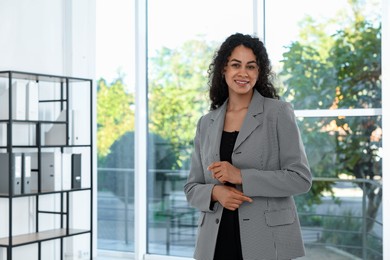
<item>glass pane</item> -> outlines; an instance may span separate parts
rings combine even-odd
[[[277,75],[282,98],[293,103],[295,109],[320,109],[381,108],[381,1],[374,0],[364,1],[332,0],[318,8],[320,3],[316,1],[301,0],[290,2],[278,1],[266,1],[266,44]],[[295,197],[300,217],[307,255],[316,260],[316,255],[326,255],[331,259],[340,257],[329,251],[329,247],[339,249],[341,253],[364,259],[382,259],[382,188],[381,184],[382,172],[382,129],[380,116],[362,117],[299,118],[298,122],[309,161],[315,179],[310,193]],[[290,12],[298,7],[300,12]],[[284,33],[272,33],[276,31]]]
[[[96,29],[96,56],[97,94],[97,133],[98,167],[98,249],[118,251],[134,251],[134,123],[135,96],[134,67],[134,55],[133,6],[133,1],[123,0],[108,1],[100,0],[96,2]]]
[[[373,181],[362,179],[356,180],[352,179],[336,180],[331,179],[329,180],[315,180],[313,183],[313,189],[323,186],[331,186],[331,191],[323,193],[322,204],[310,204],[314,199],[311,193],[295,197],[308,259],[320,259],[320,256],[326,256],[330,259],[374,259],[379,260],[383,259],[382,252],[382,234],[383,230],[382,207],[375,202],[381,194],[382,186],[380,182]],[[371,197],[366,194],[376,190],[381,192]]]
[[[376,108],[381,108],[381,1],[377,0],[362,1],[332,0],[319,8],[319,2],[306,0],[286,1],[276,0],[278,1],[266,1],[266,44],[269,51],[271,60],[278,75],[283,98],[293,102],[296,109]],[[298,7],[300,12],[290,12]]]
[[[328,247],[338,248],[342,252],[364,259],[382,259],[382,232],[383,228],[382,207],[382,131],[380,115],[370,117],[339,117],[317,118],[299,118],[298,122],[313,175],[318,178],[313,181],[313,186],[309,193],[295,197],[295,199],[300,217],[303,235],[309,254],[330,254]]]
[[[370,117],[339,117],[317,118],[299,118],[298,123],[312,172],[314,177],[344,178],[346,176],[351,176],[354,178],[360,178],[378,180],[382,178],[382,129],[380,116],[374,116]]]
[[[192,257],[194,251],[198,211],[188,206],[183,190],[183,186],[188,175],[190,155],[192,151],[192,142],[199,117],[207,111],[209,105],[208,101],[207,70],[217,46],[227,37],[232,34],[238,32],[253,34],[253,0],[240,1],[239,6],[241,12],[237,12],[237,1],[211,1],[203,0],[191,1],[169,0],[165,1],[151,0],[148,4],[148,40],[149,44],[148,49],[149,114],[148,185],[148,253]]]

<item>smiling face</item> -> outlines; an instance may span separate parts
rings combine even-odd
[[[229,96],[234,95],[251,95],[254,86],[258,78],[259,74],[259,67],[256,61],[256,57],[251,49],[241,45],[235,48],[232,52],[224,69],[225,79],[229,89]]]

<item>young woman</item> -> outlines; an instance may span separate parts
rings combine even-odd
[[[223,259],[292,259],[304,255],[304,248],[295,204],[292,196],[307,192],[311,186],[312,178],[307,159],[296,122],[294,112],[290,103],[280,101],[271,80],[271,68],[265,46],[258,38],[236,33],[227,38],[216,54],[209,70],[211,110],[198,121],[189,176],[184,188],[189,203],[201,211],[198,223],[198,235],[194,257],[200,260]]]

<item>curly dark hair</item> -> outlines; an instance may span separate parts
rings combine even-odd
[[[219,49],[214,56],[213,60],[208,69],[209,79],[209,97],[211,101],[210,110],[214,110],[222,105],[228,97],[228,87],[224,77],[223,76],[224,69],[233,50],[238,46],[242,45],[252,50],[256,57],[256,61],[259,67],[259,77],[254,87],[259,93],[265,97],[280,99],[276,89],[271,81],[274,77],[274,73],[272,72],[269,58],[264,44],[257,37],[253,37],[249,35],[245,35],[240,33],[237,33],[230,36],[224,41]]]

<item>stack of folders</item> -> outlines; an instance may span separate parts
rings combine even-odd
[[[41,192],[46,192],[63,190],[76,189],[81,188],[81,154],[64,153],[56,152],[42,152],[40,155],[40,164],[41,184]],[[37,153],[31,154],[32,158],[32,186],[34,191],[38,191],[38,157]]]
[[[40,172],[38,169],[38,158],[37,153],[13,153],[11,160],[12,164],[9,168],[9,153],[0,153],[0,194],[10,194],[9,183],[11,176],[12,189],[13,195],[34,193],[38,192],[38,171],[41,175],[41,192],[48,192],[81,188],[81,154],[72,154],[56,152],[42,152],[41,155]]]
[[[9,168],[9,160],[10,158],[8,153],[0,153],[0,194],[10,194],[9,182],[11,176],[12,191],[13,195],[25,194],[26,193],[31,193],[31,188],[30,183],[31,179],[31,157],[24,154],[12,154],[11,161],[12,165]]]

